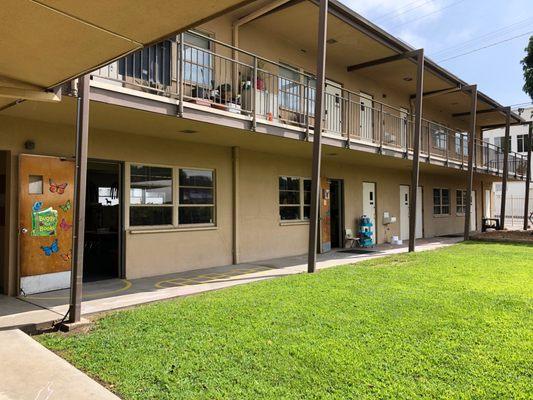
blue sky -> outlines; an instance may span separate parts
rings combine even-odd
[[[524,49],[533,31],[533,0],[340,0],[345,4],[389,32],[415,47],[423,47],[427,56],[469,83],[478,84],[478,88],[504,105],[532,102],[530,98],[522,91],[523,77],[520,61],[525,55]],[[443,60],[504,40],[506,42],[446,61]]]

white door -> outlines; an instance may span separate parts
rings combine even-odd
[[[471,195],[471,206],[470,225],[470,230],[472,231],[476,231],[477,224],[476,223],[476,192],[472,190]]]
[[[361,92],[360,101],[360,127],[361,139],[372,141],[374,137],[373,126],[373,103],[372,96]]]
[[[410,201],[410,187],[406,185],[400,185],[400,239],[405,240],[409,240],[409,219],[410,211],[409,213]],[[422,187],[419,186],[417,192],[416,224],[416,238],[423,238],[423,194]]]
[[[484,213],[484,217],[487,218],[491,218],[491,191],[489,190],[485,190],[485,194]]]
[[[332,81],[326,80],[325,91],[325,97],[324,95],[325,102],[324,109],[325,107],[326,130],[331,132],[338,133],[342,133],[342,86]]]
[[[363,214],[370,218],[373,225],[372,230],[372,239],[374,243],[376,243],[375,239],[376,227],[376,187],[375,183],[363,182]]]

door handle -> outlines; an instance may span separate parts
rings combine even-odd
[[[26,234],[28,233],[28,229],[23,227],[22,227],[20,231],[21,231],[22,234]]]

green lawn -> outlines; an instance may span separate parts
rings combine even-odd
[[[92,376],[104,382],[124,399],[408,399],[416,398],[491,399],[532,399],[533,327],[532,320],[533,276],[533,246],[466,243],[431,252],[387,257],[349,266],[328,269],[313,275],[304,274],[251,284],[113,313],[99,320],[91,333],[74,335],[54,334],[39,336],[38,340]]]

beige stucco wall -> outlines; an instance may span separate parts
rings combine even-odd
[[[160,165],[211,168],[216,170],[217,227],[201,230],[177,230],[161,232],[126,234],[126,277],[130,279],[191,269],[230,264],[232,260],[232,156],[230,147],[200,144],[157,137],[99,130],[90,130],[89,154],[91,158]],[[311,158],[288,157],[271,153],[240,149],[239,172],[238,248],[241,262],[245,262],[305,253],[307,249],[308,223],[281,224],[279,220],[278,199],[278,176],[283,175],[310,177]],[[365,166],[363,157],[358,165],[325,160],[323,166],[323,176],[344,180],[345,194],[345,227],[356,229],[356,220],[362,213],[362,182],[375,182],[377,187],[377,236],[380,243],[386,239],[382,218],[384,210],[399,218],[399,185],[411,182],[409,170]],[[17,183],[17,155],[24,152],[23,143],[31,138],[36,144],[35,154],[72,156],[74,149],[74,127],[0,116],[0,150],[12,150],[12,181]],[[464,217],[455,216],[455,189],[465,189],[465,174],[458,171],[448,170],[439,174],[429,174],[422,169],[420,183],[424,190],[424,231],[427,238],[435,235],[463,232]],[[452,199],[450,216],[437,218],[432,215],[432,187],[449,187]],[[14,279],[16,268],[16,223],[12,223],[10,235],[10,277]],[[17,184],[11,186],[10,196],[11,202],[10,214],[12,222],[17,220]],[[476,178],[478,228],[482,213],[482,194],[480,181]],[[392,234],[399,234],[399,221],[391,226]],[[210,129],[217,129],[216,125],[211,125]]]
[[[243,150],[240,156],[240,198],[239,221],[240,236],[239,251],[242,262],[307,253],[308,223],[280,223],[278,215],[278,176],[283,175],[309,177],[311,172],[311,160],[302,158],[289,158],[272,154],[254,152]],[[322,175],[332,179],[342,179],[344,183],[345,211],[344,223],[346,228],[356,229],[358,218],[363,214],[362,191],[364,182],[376,182],[376,208],[377,220],[376,227],[378,242],[383,243],[386,239],[386,229],[383,223],[383,213],[388,212],[399,220],[390,226],[390,235],[400,235],[400,185],[409,185],[411,177],[409,171],[339,163],[324,161],[322,169]],[[424,236],[429,238],[440,235],[462,233],[464,228],[464,216],[457,216],[455,210],[456,202],[455,193],[457,189],[466,189],[466,174],[457,172],[453,175],[432,174],[421,172],[419,185],[423,187]],[[433,216],[433,207],[432,192],[433,188],[446,188],[450,190],[451,202],[451,212],[449,216]],[[477,177],[473,185],[476,192],[476,215],[478,230],[481,225],[482,208],[481,193],[481,181]]]
[[[182,230],[173,232],[132,234],[125,235],[126,261],[126,278],[134,278],[231,263],[231,217],[231,148],[198,144],[153,137],[147,137],[117,132],[90,130],[89,158],[164,165],[215,169],[217,176],[216,196],[217,200],[217,226],[211,229],[198,231]],[[26,152],[23,147],[25,141],[31,139],[36,143],[35,151],[27,153],[62,156],[72,156],[74,151],[74,128],[70,126],[50,124],[4,117],[0,117],[0,150],[12,150],[12,181],[17,183],[17,155]],[[10,214],[13,220],[17,221],[17,188],[12,184],[11,191],[12,206]],[[11,253],[16,254],[16,229],[12,228],[10,238]],[[10,269],[14,269],[16,265],[16,256],[10,259]]]

